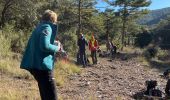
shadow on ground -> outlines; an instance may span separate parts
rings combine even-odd
[[[131,97],[134,98],[136,100],[143,100],[144,94],[144,90],[140,90],[140,91],[136,93]]]
[[[144,90],[140,90],[140,91],[136,93],[131,97],[134,98],[136,100],[168,100],[170,99],[165,99],[165,97],[160,97],[152,96],[148,96],[144,94]]]
[[[170,69],[170,62],[166,62],[154,60],[149,60],[151,61],[148,61],[151,67],[151,68],[155,68],[161,70],[159,71],[163,72],[168,69]]]

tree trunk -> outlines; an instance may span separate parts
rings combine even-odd
[[[125,41],[124,42],[125,35],[125,31],[126,25],[125,27],[126,21],[126,16],[124,14],[123,19],[123,23],[122,36],[122,46],[121,50],[123,50],[124,45]]]
[[[126,22],[126,13],[127,15],[126,11],[127,7],[126,9],[127,5],[125,3],[123,10],[123,22],[122,35],[122,46],[121,50],[123,51],[123,48],[125,43],[124,38],[125,38],[125,34]]]
[[[107,22],[106,31],[107,37],[107,41],[109,41],[109,20],[107,18]]]
[[[81,0],[79,0],[78,11],[78,34],[82,33],[81,32]]]
[[[130,36],[128,36],[128,40],[127,45],[130,45]]]

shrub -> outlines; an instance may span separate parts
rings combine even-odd
[[[29,34],[27,34],[31,32],[26,32],[25,30],[25,32],[22,30],[15,30],[13,25],[6,24],[4,28],[3,26],[2,33],[3,37],[10,43],[6,44],[5,45],[11,48],[9,49],[14,52],[20,53],[23,52],[24,49],[29,36]]]
[[[70,30],[60,35],[59,36],[60,39],[62,44],[63,44],[64,49],[69,53],[74,54],[76,54],[77,50],[77,36],[73,29],[71,30]]]
[[[143,33],[137,35],[135,41],[135,45],[138,47],[143,48],[147,46],[151,43],[152,39],[152,35],[147,32],[143,32]]]
[[[158,51],[156,48],[152,47],[147,49],[146,49],[144,53],[144,56],[148,59],[150,59],[156,56]]]

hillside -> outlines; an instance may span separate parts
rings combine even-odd
[[[149,25],[150,26],[158,23],[162,20],[160,19],[165,19],[169,16],[167,15],[170,15],[170,7],[169,7],[167,8],[166,8],[155,10],[150,11],[150,13],[144,16],[138,20],[138,23],[144,25]]]

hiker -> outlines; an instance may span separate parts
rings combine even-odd
[[[106,44],[107,52],[109,52],[109,55],[111,55],[111,59],[114,55],[115,53],[116,55],[117,49],[117,48],[113,43],[111,40],[108,40]]]
[[[57,14],[54,12],[50,10],[46,10],[42,16],[40,24],[35,28],[29,40],[24,54],[22,59],[20,67],[29,71],[34,77],[38,83],[39,90],[40,92],[41,100],[57,100],[57,94],[56,87],[53,74],[54,64],[54,54],[58,52],[61,52],[61,48],[60,45],[56,46],[55,44],[54,46],[54,40],[56,36],[57,32],[57,24],[56,26],[57,20]]]
[[[93,64],[97,64],[97,54],[96,54],[98,49],[99,49],[98,41],[95,39],[94,35],[92,35],[90,40],[89,43],[89,50],[91,51],[91,55]]]
[[[112,41],[110,41],[110,47],[111,45],[110,50],[111,57],[115,57],[113,56],[115,55],[117,51],[117,47],[114,45]]]
[[[77,44],[79,48],[78,55],[76,55],[80,58],[77,58],[81,60],[79,60],[80,62],[83,66],[84,67],[88,66],[87,65],[86,51],[85,47],[87,47],[85,46],[89,44],[88,43],[85,38],[83,34],[81,33],[80,32]]]

